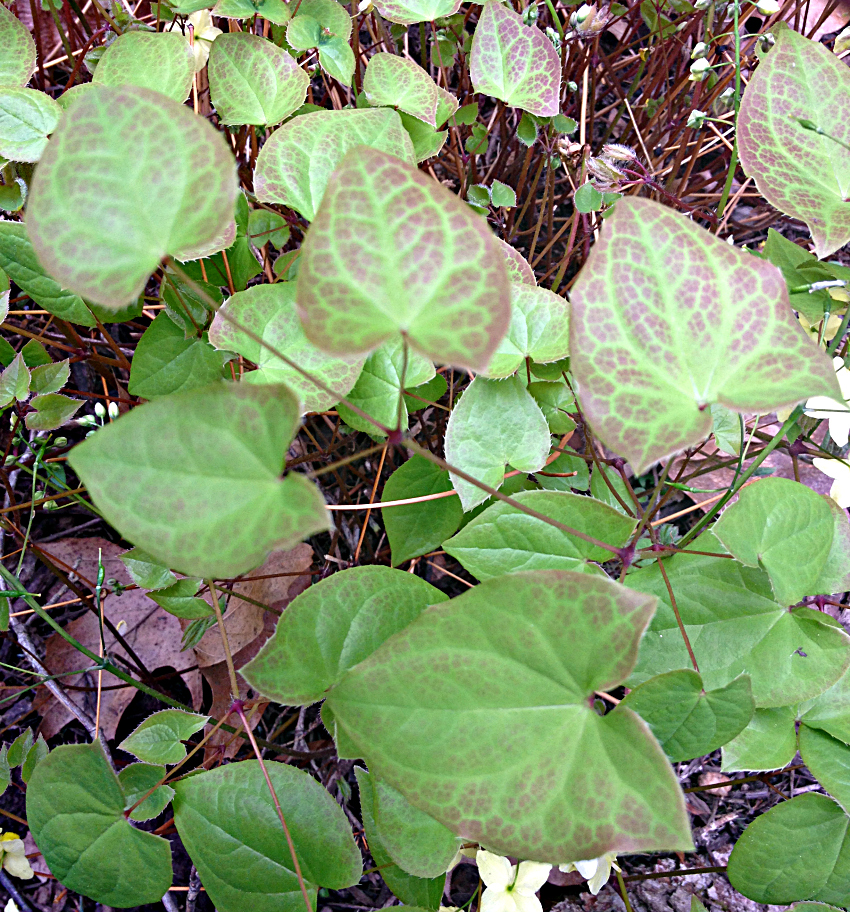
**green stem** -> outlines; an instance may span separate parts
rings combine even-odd
[[[739,0],[733,0],[733,23],[735,42],[735,91],[733,103],[736,137],[731,156],[729,169],[717,211],[718,225],[722,219],[731,190],[738,161],[737,128],[737,119],[740,108],[741,94],[741,38],[739,28]]]

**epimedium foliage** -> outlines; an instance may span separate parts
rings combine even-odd
[[[562,114],[567,32],[584,41],[605,25],[585,6],[548,33],[535,26],[536,6],[521,13],[496,0],[465,16],[446,0],[378,0],[377,11],[392,24],[433,30],[432,61],[380,50],[363,63],[349,12],[335,0],[219,0],[211,16],[235,26],[223,34],[198,2],[158,6],[191,32],[129,27],[85,60],[94,78],[55,99],[30,87],[37,47],[24,24],[0,5],[0,154],[29,178],[24,218],[0,222],[0,300],[7,313],[10,283],[56,318],[85,328],[138,317],[158,278],[160,307],[133,354],[128,393],[148,401],[93,431],[67,458],[96,510],[133,548],[122,557],[132,579],[164,610],[185,621],[188,644],[218,625],[234,697],[230,710],[246,730],[257,757],[185,775],[186,742],[212,720],[175,705],[150,715],[119,746],[137,761],[117,772],[100,742],[54,748],[28,736],[0,752],[3,781],[20,765],[30,831],[52,874],[70,889],[116,908],[158,901],[172,883],[170,843],[138,826],[172,807],[175,827],[213,903],[224,912],[288,912],[360,881],[363,862],[345,812],[309,772],[262,757],[246,720],[216,585],[329,528],[329,505],[292,453],[302,415],[332,410],[354,432],[409,456],[385,483],[380,503],[393,566],[349,566],[297,593],[241,676],[264,702],[321,708],[339,757],[355,761],[361,815],[371,856],[394,895],[412,907],[437,908],[455,852],[476,846],[524,861],[567,866],[616,853],[692,850],[685,798],[671,764],[723,749],[723,770],[773,770],[799,753],[826,793],[797,796],[760,816],[739,841],[728,864],[731,883],[758,902],[798,903],[798,912],[849,905],[850,636],[814,600],[850,589],[850,526],[837,458],[831,499],[792,479],[756,477],[761,459],[800,429],[804,405],[846,447],[846,313],[825,339],[850,271],[824,260],[850,238],[847,171],[849,79],[845,65],[814,41],[783,27],[742,95],[737,140],[743,166],[772,204],[810,225],[816,257],[774,234],[761,253],[735,247],[663,202],[622,193],[641,183],[671,199],[621,146],[590,162],[564,139],[579,125]],[[568,296],[536,282],[534,248],[527,261],[509,241],[520,192],[488,174],[459,196],[437,179],[429,162],[459,125],[472,127],[462,153],[451,135],[452,155],[478,156],[489,140],[473,92],[515,112],[520,143],[545,147],[549,162],[583,158],[572,224],[605,206],[596,241]],[[68,422],[81,404],[63,393],[71,371],[34,340],[20,351],[0,347],[0,406],[22,410],[29,431],[51,431]],[[679,453],[688,460],[711,439],[737,462],[732,486],[686,535],[650,521]],[[416,574],[416,560],[440,548],[479,582],[453,599]],[[789,412],[747,470],[743,415]],[[409,419],[427,405],[450,411],[442,441],[423,447]],[[313,105],[313,75],[353,93],[332,111]],[[250,127],[254,172],[236,169],[234,127]],[[467,56],[471,94],[451,86],[445,71],[458,53]],[[665,463],[644,505],[627,477]],[[199,73],[206,72],[215,124],[198,112]],[[443,375],[447,366],[475,373],[461,391]],[[645,24],[662,38],[673,25],[655,11]],[[566,448],[579,430],[592,457]],[[814,864],[800,850],[815,840],[824,847]]]

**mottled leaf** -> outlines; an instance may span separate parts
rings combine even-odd
[[[513,247],[500,239],[498,239],[500,248],[505,256],[509,278],[512,283],[524,283],[533,286],[537,284],[533,270],[527,260]]]
[[[3,54],[0,58],[0,86],[25,86],[36,68],[36,45],[28,30],[19,19],[4,6],[0,5],[0,45],[3,49]]]
[[[50,97],[44,93],[32,89],[0,86],[0,156],[13,161],[38,163],[47,144],[47,137],[54,131],[62,113],[61,107]]]
[[[132,86],[159,92],[179,103],[183,103],[191,92],[194,69],[194,57],[191,47],[182,34],[176,31],[166,32],[128,31],[119,37],[108,47],[98,63],[93,79],[95,84],[113,87]]]
[[[363,80],[363,89],[370,104],[374,106],[390,106],[395,107],[437,128],[438,87],[425,70],[410,59],[381,51],[370,58]]]
[[[422,22],[433,22],[438,19],[454,15],[460,7],[462,0],[377,0],[376,7],[382,16],[392,22],[404,25],[416,24]]]
[[[571,365],[584,414],[599,437],[616,452],[628,458],[638,475],[654,462],[707,437],[713,428],[709,406],[717,401],[736,412],[763,413],[818,395],[838,396],[834,370],[826,355],[816,350],[792,314],[782,276],[776,267],[715,237],[689,219],[656,202],[629,196],[618,203],[571,293]]]
[[[281,25],[287,23],[291,15],[291,8],[282,0],[218,0],[212,11],[212,15],[230,19],[245,19],[259,16],[273,23]]]

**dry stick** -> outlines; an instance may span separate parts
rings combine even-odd
[[[262,755],[258,747],[252,731],[245,716],[243,704],[237,700],[231,707],[239,716],[252,745],[255,754],[265,779],[283,829],[301,891],[306,905],[307,912],[314,912],[305,884],[293,842],[276,793],[267,771]]]
[[[231,687],[232,695],[235,700],[239,700],[240,694],[228,638],[221,611],[217,591],[212,579],[208,579],[207,583],[211,595],[213,607],[222,640]]]

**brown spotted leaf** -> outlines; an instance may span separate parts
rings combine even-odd
[[[571,364],[584,414],[604,443],[630,461],[638,474],[656,461],[702,440],[712,431],[711,404],[718,403],[740,413],[767,413],[817,395],[839,396],[831,361],[811,343],[793,316],[781,272],[769,263],[714,237],[687,218],[657,203],[634,197],[620,200],[571,293]]]

